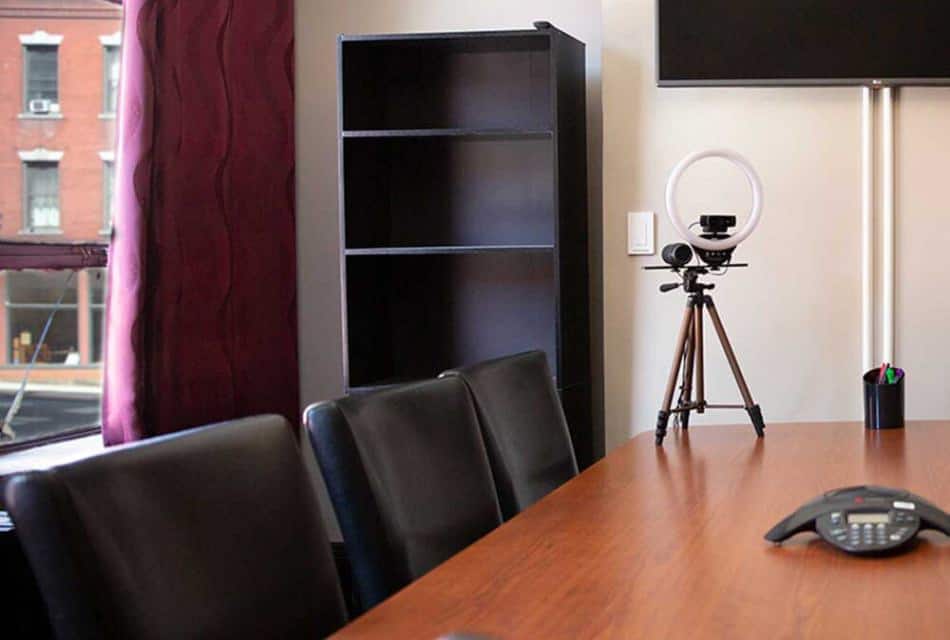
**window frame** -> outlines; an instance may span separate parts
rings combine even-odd
[[[20,34],[22,73],[20,84],[22,94],[17,119],[53,120],[62,118],[62,48],[63,36],[38,30],[30,34]],[[26,269],[63,270],[107,269],[110,243],[108,239],[78,242],[56,242],[51,239],[30,238],[21,240],[0,239],[0,270],[12,271]],[[29,91],[28,47],[41,45],[56,46],[56,107],[47,114],[30,113],[27,96]],[[97,424],[74,428],[25,440],[0,441],[0,456],[94,435],[102,432],[101,417]],[[99,40],[103,47],[115,45],[121,66],[121,28],[117,33],[100,36]],[[102,100],[103,113],[98,114],[100,119],[117,119],[120,94],[116,88],[116,111],[107,114],[105,90]],[[107,292],[103,290],[102,304],[87,304],[89,314],[104,313]],[[24,166],[21,176],[25,181],[25,158],[20,155]],[[104,346],[106,335],[103,325],[101,340]],[[103,356],[100,352],[96,365],[101,366]],[[122,0],[108,0],[114,4],[120,4]],[[57,164],[62,159],[62,153],[58,152]],[[60,199],[60,217],[64,210]],[[103,89],[108,78],[103,77]],[[64,221],[60,218],[60,230]],[[86,318],[92,326],[92,318]],[[22,210],[26,214],[27,206]]]
[[[64,153],[60,151],[50,151],[43,148],[39,148],[31,151],[22,151],[18,153],[21,163],[22,197],[21,212],[21,228],[19,233],[25,235],[59,235],[63,234],[62,217],[62,208],[60,182],[60,167]],[[32,213],[30,206],[31,199],[30,184],[30,167],[41,164],[46,165],[54,164],[56,169],[56,197],[58,225],[40,227],[33,224]]]
[[[15,335],[12,329],[12,319],[9,310],[39,310],[49,312],[55,309],[58,313],[62,311],[70,311],[75,312],[76,322],[76,338],[75,343],[78,351],[79,347],[79,315],[81,306],[78,296],[78,281],[76,284],[77,298],[75,302],[65,302],[58,305],[54,302],[42,302],[38,303],[24,302],[11,302],[10,297],[10,272],[18,273],[24,270],[7,270],[5,298],[2,302],[5,310],[6,334],[10,339]],[[14,364],[12,356],[12,340],[8,339],[8,344],[4,347],[7,351],[7,364],[2,367],[6,369],[24,369],[29,366],[28,362]],[[91,365],[80,363],[75,365],[54,363],[41,363],[37,362],[36,367],[62,369],[66,370],[75,369],[90,368]],[[60,273],[71,270],[55,270]]]
[[[102,271],[102,277],[106,278],[103,283],[102,301],[98,303],[93,301],[91,284],[88,288],[90,294],[87,303],[88,321],[90,334],[89,355],[89,361],[88,365],[100,366],[104,363],[103,350],[105,343],[105,315],[107,291],[108,282],[106,268],[87,268],[87,278],[91,278],[95,276],[94,271]],[[93,350],[95,325],[94,318],[97,314],[101,314],[101,318],[100,329],[101,333],[100,340],[100,350]]]
[[[118,31],[117,33],[98,37],[102,46],[103,74],[103,80],[102,87],[103,91],[102,110],[100,114],[100,118],[107,119],[115,119],[118,106],[118,92],[119,88],[117,83],[114,89],[113,99],[111,101],[109,90],[111,86],[111,69],[109,63],[109,53],[112,52],[116,57],[116,64],[121,65],[121,35]]]
[[[107,269],[109,242],[54,243],[50,242],[0,240],[0,270],[12,271],[27,269],[41,269],[61,271],[100,268]],[[0,441],[0,456],[15,452],[101,433],[102,429],[101,423],[71,429],[26,440]]]
[[[100,234],[106,236],[110,236],[112,232],[115,196],[114,190],[115,180],[115,155],[113,151],[100,151],[99,155],[102,165],[102,204],[103,210]]]
[[[20,34],[19,39],[21,46],[22,73],[21,84],[21,101],[19,119],[63,119],[60,97],[61,80],[60,75],[60,49],[64,36],[52,34],[39,30],[29,34]],[[32,113],[29,108],[29,88],[30,76],[29,53],[31,47],[50,47],[55,49],[56,61],[56,91],[57,97],[54,103],[56,109],[51,109],[49,113]]]

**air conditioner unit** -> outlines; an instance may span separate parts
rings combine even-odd
[[[51,108],[51,101],[47,99],[30,99],[28,105],[30,113],[37,114],[45,114],[50,112]]]

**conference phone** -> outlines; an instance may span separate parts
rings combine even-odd
[[[932,529],[950,536],[950,515],[926,500],[905,490],[863,485],[834,490],[815,498],[781,521],[765,535],[766,540],[779,543],[801,532],[813,531],[830,544],[850,554],[871,555],[892,552],[909,544],[920,530]]]

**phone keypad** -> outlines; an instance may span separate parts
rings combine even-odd
[[[822,536],[834,545],[852,553],[875,553],[899,546],[915,534],[918,528],[918,516],[912,512],[896,510],[889,513],[889,522],[848,522],[848,517],[843,512],[834,512],[819,519],[818,528]]]

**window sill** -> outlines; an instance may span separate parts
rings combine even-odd
[[[46,438],[18,443],[15,441],[0,445],[0,477],[33,470],[40,470],[72,462],[101,453],[105,449],[99,426],[85,429]]]
[[[18,233],[19,235],[28,236],[40,236],[63,235],[63,230],[59,228],[50,228],[48,229],[21,229]]]
[[[101,120],[115,120],[116,118],[116,114],[114,113],[100,113],[97,117]]]
[[[54,114],[43,114],[25,113],[21,113],[16,117],[21,120],[61,120],[65,118],[62,113]]]
[[[37,362],[34,366],[35,369],[57,370],[61,369],[76,370],[97,370],[101,368],[101,362],[74,365],[72,364],[68,365],[61,363],[49,363]],[[22,370],[28,367],[30,363],[8,363],[0,365],[0,370]]]

